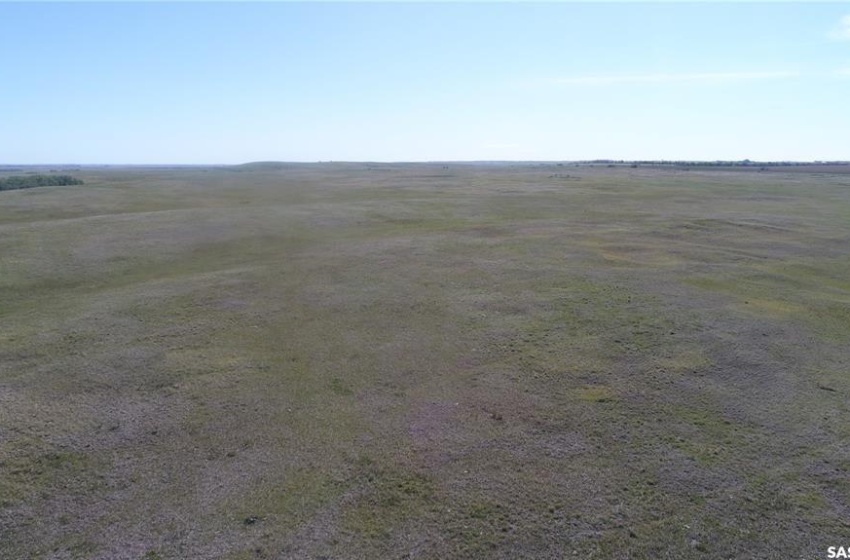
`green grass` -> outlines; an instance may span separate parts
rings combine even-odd
[[[705,558],[820,557],[826,547],[850,538],[846,405],[850,387],[845,354],[850,330],[849,191],[842,175],[569,167],[570,181],[552,176],[560,170],[543,164],[487,165],[268,164],[211,169],[81,169],[86,185],[0,192],[0,558]]]

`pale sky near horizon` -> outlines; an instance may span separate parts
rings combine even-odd
[[[850,160],[850,4],[621,3],[4,3],[0,4],[0,164],[72,163],[139,164],[172,163],[221,164],[268,160],[295,161],[388,161],[656,159]]]

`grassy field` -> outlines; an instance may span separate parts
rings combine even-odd
[[[826,558],[827,547],[850,543],[850,174],[716,171],[542,165],[296,164],[208,168],[84,168],[73,173],[87,184],[0,193],[0,557],[73,559],[436,558],[572,558],[627,559]]]

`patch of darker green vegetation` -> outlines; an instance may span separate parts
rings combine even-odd
[[[5,178],[0,178],[0,191],[50,186],[83,185],[84,181],[68,175],[27,175],[25,176],[12,176]]]

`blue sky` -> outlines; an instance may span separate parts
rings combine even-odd
[[[850,4],[622,3],[0,3],[0,163],[236,163],[261,160],[328,161],[657,159],[850,160]]]

